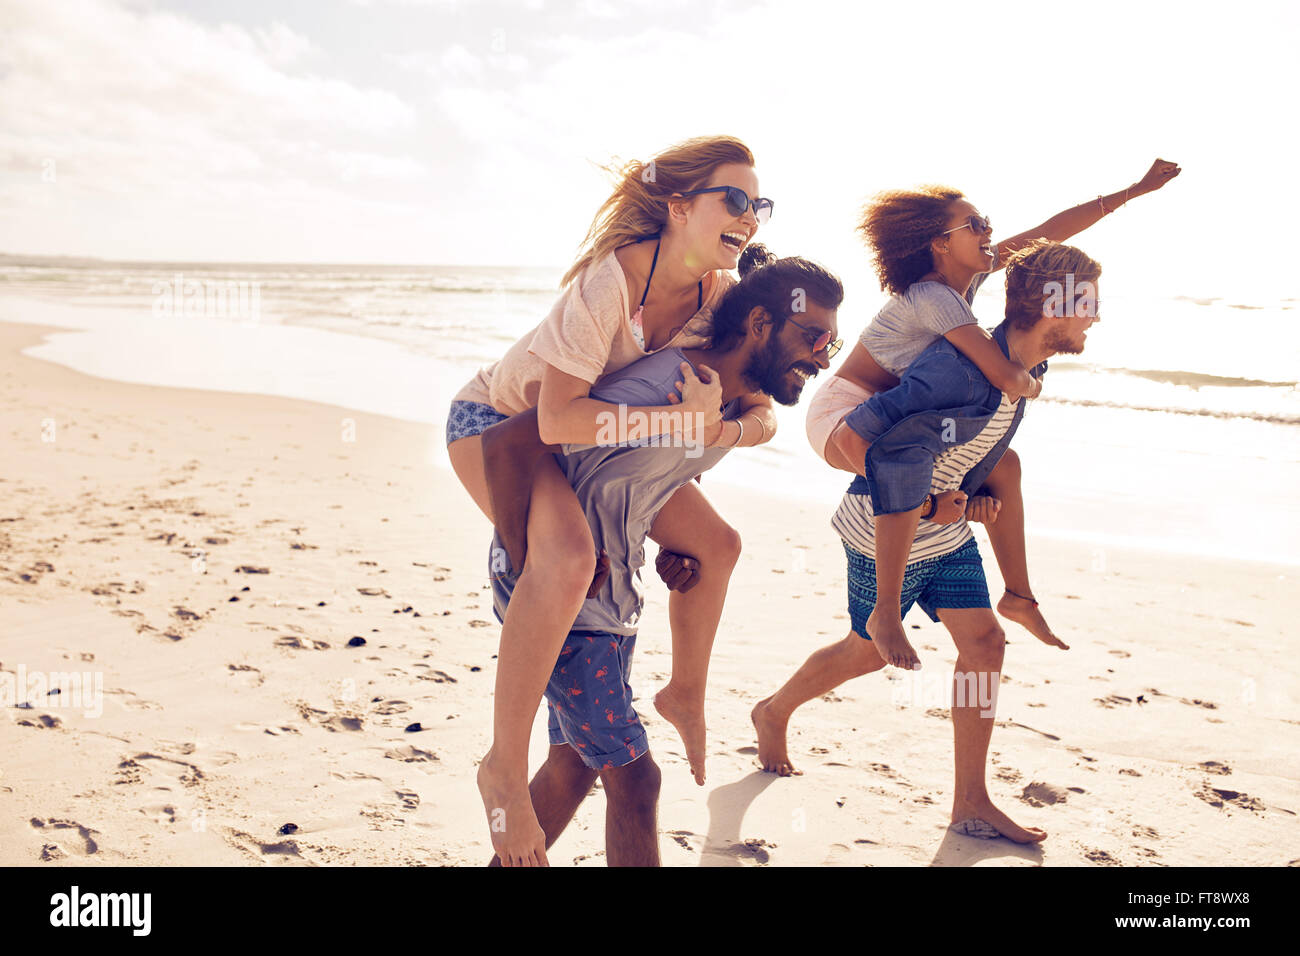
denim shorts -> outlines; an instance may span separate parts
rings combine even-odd
[[[632,704],[632,691],[628,682],[636,635],[625,636],[596,631],[572,631],[568,635],[546,688],[549,740],[552,745],[567,744],[575,749],[586,766],[599,771],[628,765],[648,751],[646,733]]]
[[[952,552],[915,562],[905,567],[900,606],[901,616],[905,616],[915,602],[933,621],[938,622],[937,609],[991,608],[982,560],[974,538]],[[848,566],[848,601],[850,618],[854,632],[867,639],[866,623],[874,608],[877,596],[876,568],[874,560],[844,543]]]
[[[461,438],[478,435],[491,426],[510,417],[499,412],[490,405],[469,401],[453,401],[450,406],[445,432],[447,445]]]

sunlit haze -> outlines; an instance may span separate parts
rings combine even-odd
[[[999,235],[1029,227],[1062,208],[1136,181],[1156,156],[1177,160],[1185,172],[1172,186],[1116,213],[1079,242],[1109,267],[1108,289],[1236,297],[1293,296],[1293,238],[1300,211],[1289,182],[1297,137],[1290,116],[1299,15],[1294,4],[896,4],[688,2],[684,0],[501,3],[442,0],[394,2],[0,1],[0,160],[3,164],[0,252],[154,260],[567,265],[608,185],[596,164],[641,157],[687,136],[729,132],[754,149],[763,192],[776,200],[776,215],[759,237],[779,253],[817,257],[852,280],[867,275],[866,253],[852,231],[856,209],[875,190],[933,180],[957,185],[995,222]]]

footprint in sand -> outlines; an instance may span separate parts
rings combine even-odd
[[[1111,866],[1122,866],[1123,864],[1109,853],[1103,850],[1096,848],[1089,848],[1085,847],[1083,851],[1083,856],[1091,862],[1098,865]]]
[[[410,763],[417,763],[436,762],[440,759],[433,753],[409,744],[405,744],[385,751],[384,757]]]
[[[1157,830],[1149,826],[1141,825],[1135,825],[1132,830],[1132,836],[1144,839],[1159,839],[1160,836]]]
[[[840,866],[847,865],[851,850],[847,845],[837,843],[829,845],[826,857],[820,865],[827,866]]]
[[[148,782],[156,789],[169,790],[175,785],[186,787],[196,786],[205,776],[202,770],[194,764],[175,758],[144,751],[123,760],[118,764],[117,779],[113,782],[118,785],[130,785]]]
[[[348,714],[331,714],[327,711],[312,707],[305,702],[299,701],[296,705],[297,711],[302,718],[312,724],[333,732],[346,731],[354,732],[363,730],[363,720],[360,716]]]
[[[132,691],[118,688],[104,690],[106,695],[118,695],[122,697],[122,705],[126,708],[132,710],[159,710],[163,709],[161,704],[141,698]]]
[[[274,642],[276,646],[293,649],[320,650],[328,649],[330,645],[326,642],[294,635],[283,635]]]
[[[411,709],[411,705],[403,700],[394,699],[381,702],[375,709],[375,713],[381,715],[388,715],[404,713]]]
[[[397,790],[395,794],[404,809],[411,810],[415,810],[419,807],[420,801],[420,797],[414,791]]]
[[[772,844],[762,839],[751,838],[739,843],[730,843],[724,847],[710,847],[707,852],[713,855],[729,857],[744,862],[748,862],[761,866],[767,865],[771,859],[767,847],[776,848],[776,844]]]
[[[276,861],[282,863],[292,863],[295,858],[301,861],[301,856],[296,842],[292,839],[264,842],[245,832],[231,828],[223,828],[222,836],[229,845],[246,853],[256,859],[267,857],[277,858]]]
[[[417,679],[430,681],[438,683],[457,683],[457,680],[443,671],[435,669],[429,669],[427,673],[422,673],[417,675]],[[427,669],[427,665],[417,663],[415,666]]]
[[[696,852],[696,848],[692,843],[691,837],[698,839],[692,831],[679,830],[669,831],[667,835],[676,843],[685,850],[692,852]]]
[[[1133,702],[1130,698],[1115,694],[1111,694],[1104,698],[1098,698],[1094,699],[1096,703],[1107,709],[1112,709],[1117,706],[1129,705]]]
[[[57,842],[46,843],[42,848],[41,859],[47,861],[61,858],[69,853],[79,856],[89,856],[98,852],[98,844],[94,837],[100,835],[98,831],[83,826],[75,821],[60,819],[45,820],[33,817],[30,821],[31,827],[44,831],[47,838]]]
[[[1218,775],[1227,775],[1231,773],[1231,767],[1225,763],[1213,760],[1198,763],[1198,768],[1207,773]]]
[[[1035,781],[1026,786],[1018,798],[1031,806],[1038,807],[1066,802],[1069,792],[1064,788],[1043,782]]]
[[[1232,790],[1211,787],[1206,780],[1198,791],[1194,791],[1194,795],[1215,808],[1222,809],[1228,804],[1252,811],[1264,812],[1267,808],[1261,801],[1244,793]]]
[[[40,729],[56,729],[62,725],[62,721],[59,717],[47,714],[40,714],[31,719],[24,718],[16,721],[17,726],[23,726],[34,727]]]
[[[254,687],[261,686],[264,682],[264,677],[259,668],[250,665],[234,664],[227,664],[228,671],[239,675],[244,681],[246,685]]]

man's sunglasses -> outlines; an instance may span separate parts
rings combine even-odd
[[[832,340],[832,332],[813,328],[808,328],[790,317],[789,322],[809,334],[817,334],[816,340],[809,343],[814,353],[827,349],[827,360],[833,358],[841,348],[843,343],[842,339]]]
[[[956,227],[944,231],[940,235],[946,235],[950,233],[967,227],[971,228],[972,232],[978,235],[991,230],[991,220],[985,218],[981,216],[972,214],[967,221]]]
[[[757,221],[760,225],[766,223],[772,214],[774,204],[771,199],[761,198],[751,200],[745,192],[738,187],[730,186],[717,186],[688,191],[680,195],[687,197],[705,193],[721,192],[725,193],[724,202],[728,211],[733,215],[737,217],[743,216],[746,211],[752,207]]]

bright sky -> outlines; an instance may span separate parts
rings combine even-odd
[[[851,229],[862,199],[879,189],[937,180],[962,188],[1004,234],[1034,225],[1058,210],[1136,181],[1156,155],[1182,163],[1184,174],[1159,193],[1136,201],[1078,240],[1122,284],[1194,295],[1300,295],[1294,268],[1297,229],[1295,99],[1300,17],[1295,3],[951,3],[741,2],[734,0],[90,0],[0,0],[0,252],[137,259],[567,265],[607,187],[594,163],[644,157],[685,136],[726,132],[743,138],[756,153],[762,192],[776,200],[776,215],[759,237],[779,253],[807,255],[845,273],[865,269],[865,252]]]

